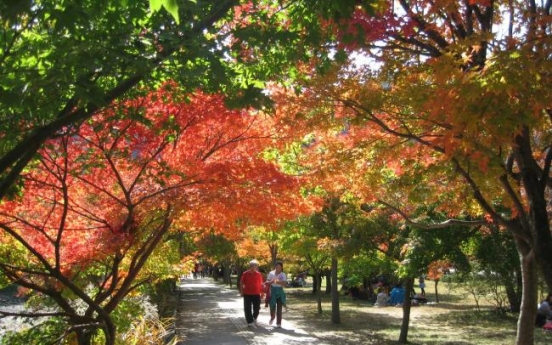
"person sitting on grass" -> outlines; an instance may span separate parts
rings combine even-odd
[[[405,290],[401,285],[399,282],[391,291],[389,304],[393,306],[397,305],[401,305],[404,303],[405,297]]]
[[[552,293],[549,293],[546,298],[546,299],[541,302],[539,306],[537,311],[536,322],[536,326],[541,327],[542,327],[546,324],[547,320],[552,320],[552,307],[551,309],[552,301]]]
[[[379,307],[386,307],[387,305],[388,300],[388,296],[384,289],[382,288],[381,287],[378,291],[378,292],[374,306]]]

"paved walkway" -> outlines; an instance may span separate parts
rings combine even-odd
[[[180,340],[179,345],[214,345],[218,344],[231,345],[263,345],[276,344],[281,345],[290,344],[322,344],[319,340],[300,329],[292,321],[286,320],[286,313],[280,329],[268,325],[269,317],[268,309],[261,305],[261,312],[258,319],[259,323],[256,328],[247,327],[243,313],[243,301],[236,290],[231,290],[209,278],[205,279],[186,279],[181,281],[179,303],[177,311],[176,330]]]

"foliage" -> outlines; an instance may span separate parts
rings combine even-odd
[[[409,234],[408,242],[403,249],[404,260],[403,275],[413,277],[428,273],[428,268],[432,263],[442,261],[452,262],[459,270],[468,266],[468,259],[463,250],[465,245],[478,230],[459,226],[452,226],[446,229],[425,229],[413,228]],[[445,215],[428,212],[427,217],[427,223],[436,222]]]
[[[107,344],[115,340],[115,329],[112,314],[127,296],[144,284],[176,274],[174,265],[178,259],[175,242],[161,242],[169,230],[225,228],[225,236],[232,237],[239,233],[240,223],[246,220],[252,224],[272,223],[275,218],[286,218],[309,208],[299,193],[299,180],[280,173],[274,165],[259,157],[264,145],[270,143],[270,134],[262,117],[226,108],[221,96],[195,94],[184,100],[174,95],[176,85],[168,84],[157,92],[119,104],[65,135],[47,142],[36,165],[24,175],[24,194],[15,200],[4,202],[0,207],[1,240],[5,246],[15,242],[18,251],[9,251],[0,262],[0,269],[12,280],[22,286],[50,297],[59,309],[49,316],[64,316],[70,326],[68,330],[78,332],[80,343],[87,343],[98,327],[102,327]],[[69,302],[76,299],[85,305],[82,314]],[[280,207],[283,203],[297,206],[290,209]],[[260,204],[264,205],[265,212],[258,212]]]
[[[288,2],[258,0],[245,2],[235,0],[213,1],[183,1],[167,0],[129,1],[85,0],[77,3],[44,0],[39,2],[27,1],[5,1],[0,4],[0,69],[2,73],[0,100],[2,108],[0,155],[0,197],[17,194],[18,176],[35,157],[44,142],[66,128],[76,126],[110,107],[113,103],[159,87],[169,80],[177,80],[187,94],[200,89],[208,93],[221,92],[226,95],[225,102],[233,106],[254,105],[261,108],[270,104],[263,89],[268,81],[289,81],[298,77],[296,62],[315,56],[327,57],[329,49],[320,44],[333,36],[323,32],[318,4],[309,0]],[[351,13],[352,9],[350,0],[342,14]],[[340,7],[332,6],[322,10],[328,12]],[[168,12],[159,10],[163,6]]]
[[[489,303],[494,307],[494,311],[503,315],[507,309],[507,304],[508,298],[505,290],[504,279],[500,272],[492,271],[481,265],[479,261],[471,260],[469,268],[456,271],[456,274],[447,275],[445,280],[448,286],[459,291],[463,291],[472,298],[478,311],[481,311],[481,301],[484,300]]]
[[[168,281],[176,282],[182,273],[180,257],[178,250],[179,243],[173,240],[168,240],[160,243],[154,250],[142,269],[141,275],[142,274],[151,278],[147,285],[156,285]]]
[[[509,307],[514,311],[519,311],[522,296],[521,285],[520,259],[516,249],[514,241],[508,233],[502,229],[492,226],[479,233],[471,239],[471,243],[466,247],[466,251],[477,261],[481,269],[485,271],[490,277],[490,282],[493,291],[494,301],[497,305],[498,310],[502,310],[505,306],[503,294],[505,293],[497,291],[505,288],[508,297]]]
[[[552,241],[549,205],[552,152],[550,148],[550,95],[546,85],[550,84],[550,4],[530,2],[470,2],[384,1],[373,13],[359,6],[351,17],[332,29],[341,40],[339,47],[345,52],[360,54],[364,61],[351,58],[340,67],[326,69],[325,75],[315,75],[306,65],[304,71],[312,77],[296,87],[301,93],[284,90],[280,110],[287,123],[301,122],[293,128],[298,141],[310,133],[313,138],[309,156],[301,165],[330,190],[348,190],[368,204],[383,204],[399,213],[409,225],[423,228],[429,224],[416,222],[416,210],[420,204],[437,205],[437,211],[447,215],[448,220],[468,220],[472,225],[490,223],[508,230],[524,263],[525,303],[519,325],[519,344],[533,343],[532,323],[536,304],[536,281],[535,266],[539,268],[550,290],[552,286]],[[432,222],[429,227],[449,226]]]
[[[157,307],[150,301],[150,297],[147,295],[134,295],[122,300],[111,315],[113,321],[117,328],[118,334],[118,338],[124,338],[129,331],[131,333],[136,324],[136,320],[155,320],[159,317]]]
[[[9,332],[0,338],[0,344],[5,345],[39,345],[47,343],[55,343],[64,336],[66,325],[64,321],[60,318],[50,318],[39,324],[26,330]]]
[[[165,319],[161,320],[157,319],[152,320],[143,318],[141,318],[133,322],[132,329],[125,335],[124,344],[130,344],[135,345],[147,343],[147,344],[170,345],[176,345],[179,340],[171,334],[170,326],[175,321],[171,319]]]
[[[282,241],[280,242],[282,251],[288,256],[297,261],[299,270],[309,270],[313,274],[320,274],[324,268],[328,268],[330,255],[328,251],[322,249],[319,244],[320,236],[324,236],[320,233],[320,229],[315,228],[311,217],[300,217],[286,226],[282,232]]]
[[[382,253],[366,251],[360,254],[354,255],[343,262],[340,267],[342,272],[341,276],[347,279],[347,285],[351,287],[355,286],[358,287],[362,287],[365,279],[369,279],[371,281],[377,277],[390,274],[390,272],[394,272],[397,268],[395,263]]]
[[[212,231],[208,232],[203,232],[200,238],[198,238],[196,243],[203,256],[209,260],[215,262],[232,261],[237,255],[237,251],[236,247],[235,242],[229,239],[222,234],[218,234]]]
[[[519,267],[519,256],[515,248],[514,241],[508,233],[501,229],[494,227],[489,227],[487,231],[483,231],[472,237],[470,245],[466,248],[470,254],[476,257],[482,269],[495,272],[507,279],[516,279],[513,276]]]

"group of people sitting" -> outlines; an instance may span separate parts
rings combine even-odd
[[[378,292],[374,306],[378,307],[393,306],[399,306],[403,304],[405,300],[406,292],[405,288],[400,285],[402,284],[398,284],[393,287],[388,296],[386,287],[379,287]],[[421,294],[416,294],[414,290],[412,292],[410,298],[412,302],[412,305],[417,305],[427,303],[427,300],[425,296],[425,290],[421,289]]]
[[[548,328],[546,329],[552,331],[552,293],[549,293],[546,298],[540,303],[537,312],[535,325],[539,327]]]

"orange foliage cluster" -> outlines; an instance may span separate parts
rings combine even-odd
[[[274,92],[278,107],[278,120],[282,122],[281,128],[287,128],[289,137],[295,140],[310,138],[303,146],[304,150],[300,163],[309,174],[309,183],[339,194],[346,191],[356,196],[363,202],[371,203],[380,200],[398,202],[401,208],[406,211],[421,202],[432,203],[439,201],[441,210],[453,217],[462,211],[478,208],[468,201],[465,205],[469,191],[465,183],[450,170],[450,159],[463,156],[462,163],[468,164],[472,173],[484,176],[490,169],[489,147],[500,147],[500,143],[506,144],[512,137],[506,134],[494,135],[476,129],[481,127],[475,121],[464,121],[457,115],[465,112],[445,107],[459,106],[464,101],[450,99],[451,93],[427,100],[420,90],[420,105],[411,101],[416,98],[413,88],[416,79],[429,79],[413,72],[391,90],[385,92],[377,78],[369,79],[370,72],[360,68],[353,70],[350,64],[315,77],[306,84],[301,94],[280,90]],[[495,196],[501,193],[498,184],[485,184]],[[447,89],[444,84],[439,90]]]
[[[427,278],[431,280],[437,281],[441,279],[449,270],[453,268],[453,267],[452,263],[446,260],[438,260],[433,262],[429,265],[428,270]]]

